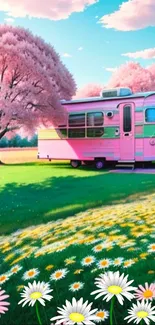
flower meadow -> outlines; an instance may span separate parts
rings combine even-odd
[[[154,195],[149,195],[143,199],[128,203],[121,202],[112,206],[103,206],[99,208],[89,210],[67,218],[19,230],[9,235],[0,237],[0,256],[1,260],[0,269],[0,313],[6,313],[0,317],[3,325],[26,325],[73,324],[91,324],[123,325],[128,323],[153,324],[155,320],[155,265],[154,261],[155,243],[154,227],[155,199]]]

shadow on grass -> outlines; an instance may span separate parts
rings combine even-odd
[[[50,166],[48,167],[57,166],[57,167],[60,166],[58,167],[63,166],[61,167],[65,166],[69,166],[70,168],[70,164],[67,162],[63,162],[63,164],[60,160],[60,162],[53,163],[52,161],[52,163],[48,161],[39,161],[34,162],[26,162],[20,163],[22,162],[16,163],[5,163],[2,165],[7,167],[10,166]]]
[[[88,173],[82,177],[78,177],[73,175],[65,176],[70,166],[66,164],[58,164],[56,168],[64,168],[66,171],[63,176],[53,176],[39,183],[31,184],[19,184],[15,182],[8,183],[1,189],[0,198],[0,233],[2,234],[11,232],[21,228],[63,218],[73,215],[81,211],[109,204],[114,205],[124,200],[124,203],[131,202],[137,198],[142,199],[144,196],[154,192],[155,184],[155,175],[135,174],[113,174],[105,172],[99,173],[98,172],[94,175],[90,175],[89,172],[93,169],[87,167]],[[29,162],[28,164],[23,164],[23,166],[32,166]],[[48,167],[52,167],[49,163]]]

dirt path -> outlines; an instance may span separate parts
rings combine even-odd
[[[0,159],[2,162],[11,164],[12,163],[19,163],[30,162],[37,161],[37,148],[0,148]]]

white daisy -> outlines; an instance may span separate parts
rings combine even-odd
[[[100,252],[102,251],[104,247],[103,243],[101,243],[99,244],[92,248],[92,249],[95,253]]]
[[[95,262],[95,257],[93,256],[86,256],[86,257],[82,259],[81,264],[84,266],[89,266]]]
[[[70,291],[74,292],[79,290],[83,288],[84,284],[85,283],[80,282],[76,282],[72,284],[71,284],[69,288]]]
[[[95,325],[95,323],[91,321],[99,320],[98,319],[98,318],[95,314],[97,310],[98,309],[95,309],[91,310],[92,303],[88,304],[88,302],[87,300],[84,304],[83,302],[83,298],[77,301],[76,300],[74,297],[71,304],[70,302],[66,300],[66,305],[67,306],[63,305],[63,308],[58,308],[58,313],[61,314],[55,317],[51,318],[51,321],[56,320],[56,324],[54,325],[60,325],[58,324],[64,323],[67,325],[72,325],[76,323],[80,325],[84,324],[88,325]]]
[[[109,312],[105,310],[98,310],[96,314],[97,318],[98,317],[100,318],[96,321],[99,322],[103,321],[109,317]]]
[[[122,264],[124,259],[121,257],[117,257],[119,258],[115,258],[113,262],[113,266],[117,266],[117,267],[121,265]]]
[[[112,261],[109,259],[104,259],[100,260],[97,264],[97,265],[99,269],[108,268],[111,264]]]
[[[130,300],[135,296],[128,291],[136,290],[136,287],[133,287],[129,285],[134,281],[132,280],[128,282],[127,283],[128,277],[128,275],[124,277],[124,273],[120,276],[119,271],[115,272],[110,271],[100,275],[100,277],[96,279],[95,283],[96,285],[99,289],[91,293],[92,294],[96,294],[98,295],[94,298],[96,299],[102,296],[104,296],[103,300],[109,301],[113,296],[116,296],[120,304],[123,305],[124,300],[123,296]]]
[[[10,270],[10,274],[15,274],[19,272],[22,268],[22,266],[21,266],[17,264],[18,265],[13,266]]]
[[[0,277],[0,285],[4,283],[9,280],[9,274],[5,273],[7,274],[1,274]]]
[[[132,259],[128,259],[130,260],[125,260],[123,263],[123,267],[126,268],[131,267],[134,263],[135,265],[135,261]]]
[[[51,280],[55,280],[56,281],[61,279],[64,278],[69,271],[65,268],[63,269],[59,269],[53,273],[51,274],[50,279]]]
[[[40,280],[37,284],[35,280],[33,283],[34,284],[29,283],[27,284],[29,285],[24,287],[24,291],[21,293],[21,297],[24,298],[17,304],[23,304],[22,307],[23,307],[27,304],[29,304],[29,306],[34,306],[34,305],[38,300],[44,307],[45,305],[44,299],[50,301],[53,297],[48,294],[54,290],[50,289],[49,284],[44,282],[40,282]]]
[[[34,269],[30,269],[30,270],[25,272],[22,278],[25,280],[31,279],[36,277],[40,272],[37,268],[32,268]]]
[[[137,301],[137,306],[136,304],[132,304],[132,308],[128,310],[128,312],[129,316],[125,317],[125,321],[126,320],[128,319],[128,323],[132,321],[137,324],[140,323],[141,320],[144,320],[147,325],[149,325],[151,319],[154,323],[155,321],[155,306],[153,307],[152,308],[151,303],[147,302],[145,304],[144,300],[141,302]]]
[[[66,249],[66,247],[61,247],[57,249],[56,248],[56,252],[60,252]]]
[[[155,243],[151,244],[148,246],[148,249],[149,247],[148,252],[155,252]]]

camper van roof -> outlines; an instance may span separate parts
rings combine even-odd
[[[114,97],[109,97],[105,98],[101,97],[97,96],[99,97],[91,97],[78,99],[68,100],[70,101],[62,100],[61,99],[61,104],[65,105],[66,104],[71,104],[92,102],[103,101],[112,100],[125,99],[130,98],[147,97],[155,94],[155,91],[151,91],[149,92],[143,92],[137,93],[130,95],[126,96]]]

